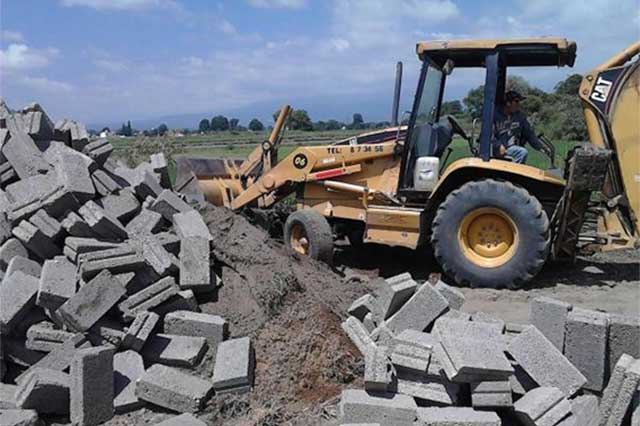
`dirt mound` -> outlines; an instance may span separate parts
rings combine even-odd
[[[305,257],[291,254],[264,232],[250,224],[245,218],[222,208],[209,207],[201,212],[213,237],[213,253],[221,267],[219,271],[223,284],[215,299],[200,306],[204,311],[223,316],[229,321],[232,335],[251,335],[255,346],[257,362],[255,388],[250,395],[234,398],[224,396],[213,400],[204,417],[213,424],[236,425],[310,425],[322,420],[323,403],[339,395],[343,387],[360,376],[360,356],[341,330],[340,323],[350,303],[369,290],[364,284],[346,281],[326,265]]]

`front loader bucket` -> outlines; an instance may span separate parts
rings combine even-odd
[[[232,198],[240,193],[242,189],[240,184],[237,179],[233,179],[231,174],[243,161],[243,159],[231,158],[212,158],[177,156],[176,161],[177,171],[175,189],[193,198],[203,198],[215,205],[221,206],[226,204],[226,201]]]

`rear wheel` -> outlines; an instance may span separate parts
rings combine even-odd
[[[306,255],[312,258],[331,264],[333,257],[333,236],[331,227],[324,216],[314,210],[300,210],[291,214],[287,219],[284,228],[284,240],[286,245],[295,252]]]
[[[450,194],[440,206],[434,219],[432,230],[432,243],[436,257],[445,272],[459,283],[483,287],[499,287],[516,288],[520,287],[538,273],[547,258],[549,247],[549,220],[539,201],[525,190],[510,183],[488,179],[483,181],[469,182]]]

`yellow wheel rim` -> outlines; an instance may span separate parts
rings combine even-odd
[[[458,238],[461,249],[468,260],[479,266],[487,268],[493,268],[501,266],[508,262],[515,254],[519,241],[519,237],[516,225],[508,214],[499,209],[491,207],[482,207],[469,212],[463,219],[459,227]]]
[[[309,240],[304,227],[300,224],[295,223],[292,228],[290,238],[290,245],[293,250],[299,253],[303,254],[308,255],[309,251]]]

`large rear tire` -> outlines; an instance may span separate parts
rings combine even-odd
[[[324,216],[314,210],[300,210],[290,214],[285,223],[284,230],[284,239],[286,246],[298,253],[303,254],[331,265],[333,258],[333,235],[331,227]]]
[[[431,240],[436,258],[446,274],[460,284],[482,287],[501,288],[520,288],[539,272],[547,258],[550,245],[549,220],[540,202],[524,189],[507,182],[486,179],[467,183],[451,193],[439,207],[433,222]]]

